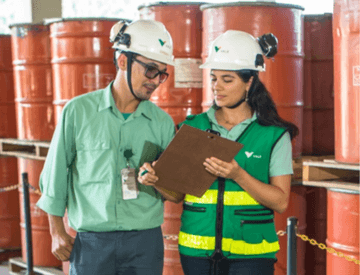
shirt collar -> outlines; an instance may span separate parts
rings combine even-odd
[[[215,110],[214,106],[211,106],[206,112],[209,118],[210,122],[211,122],[218,125],[218,123],[215,117]],[[247,125],[248,125],[252,122],[257,119],[257,116],[255,111],[252,117],[241,122],[240,124]]]
[[[112,94],[112,90],[113,80],[103,91],[101,99],[99,103],[98,110],[99,112],[110,107],[114,110],[117,110],[114,99]],[[134,113],[134,117],[140,117],[138,116],[143,115],[147,118],[151,120],[152,117],[151,106],[152,103],[147,100],[143,101],[141,101],[138,106]]]
[[[99,103],[98,110],[99,112],[105,109],[110,107],[114,108],[115,107],[115,103],[113,98],[111,90],[112,90],[113,81],[109,83],[109,84],[103,91],[101,99]]]

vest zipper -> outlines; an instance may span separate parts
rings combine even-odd
[[[224,178],[218,178],[218,196],[217,200],[216,221],[216,227],[215,248],[215,253],[220,253],[222,256],[222,242],[223,222],[223,216],[224,200],[225,180]]]

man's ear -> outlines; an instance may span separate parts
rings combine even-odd
[[[127,70],[127,56],[126,58],[125,54],[121,53],[119,57],[117,59],[117,64],[120,70],[125,71]]]

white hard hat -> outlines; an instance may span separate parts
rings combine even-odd
[[[200,66],[200,68],[208,68],[222,70],[241,70],[246,69],[260,71],[265,71],[265,65],[263,57],[263,53],[258,41],[251,34],[241,31],[229,30],[216,38],[211,45],[210,49],[210,53],[205,63]]]
[[[128,25],[122,21],[117,22],[112,28],[110,32],[110,42],[114,43],[112,48],[122,51],[135,53],[156,61],[174,66],[173,55],[173,44],[171,36],[162,23],[154,20],[137,20]]]

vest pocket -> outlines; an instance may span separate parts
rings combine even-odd
[[[266,240],[269,244],[278,240],[275,230],[273,219],[267,219],[265,220],[241,220],[240,225],[242,233],[243,240],[247,243],[254,244],[259,244],[263,242],[263,240]]]
[[[192,206],[185,204],[184,203],[183,208],[184,210],[196,212],[206,212],[206,208],[204,207],[200,207]]]

